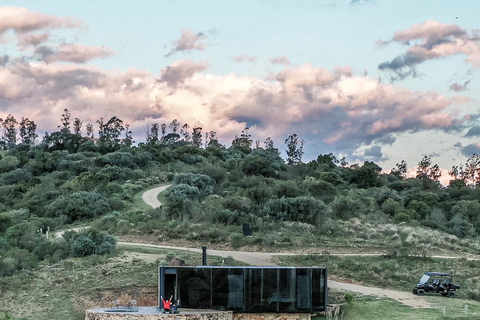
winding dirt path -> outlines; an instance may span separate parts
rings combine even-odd
[[[158,207],[162,206],[162,204],[158,199],[158,195],[162,192],[166,190],[171,185],[165,185],[167,186],[162,186],[154,188],[148,190],[142,194],[142,199],[145,203],[154,208],[158,208]]]

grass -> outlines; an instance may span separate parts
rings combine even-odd
[[[10,277],[0,278],[0,309],[14,317],[41,320],[84,320],[84,309],[94,307],[108,307],[114,299],[122,296],[133,295],[139,292],[144,288],[149,288],[154,291],[150,302],[155,305],[158,274],[158,265],[167,264],[171,258],[183,259],[189,265],[201,265],[201,254],[183,251],[163,250],[163,249],[120,246],[116,255],[106,256],[91,256],[83,258],[73,258],[65,260],[54,266],[44,266],[34,271],[25,271]],[[220,265],[224,259],[227,264],[239,264],[229,259],[209,256],[209,265]]]
[[[393,258],[385,256],[367,257],[344,257],[324,255],[284,256],[278,258],[281,265],[311,266],[322,266],[327,267],[330,277],[335,276],[341,278],[352,279],[368,285],[405,291],[411,291],[423,273],[429,271],[437,271],[448,272],[454,275],[454,283],[459,284],[461,288],[456,295],[461,298],[466,298],[480,300],[480,278],[478,272],[480,269],[480,261],[469,261],[465,259],[440,259],[417,257],[403,257]]]
[[[398,302],[390,299],[364,296],[362,297],[356,297],[351,306],[348,307],[345,319],[353,320],[376,319],[403,320],[416,320],[420,319],[425,320],[450,319],[480,319],[480,303],[466,300],[456,299],[446,299],[438,298],[442,301],[431,309],[413,309]],[[465,304],[468,304],[468,316],[465,315]],[[443,319],[443,306],[445,306],[446,313]]]

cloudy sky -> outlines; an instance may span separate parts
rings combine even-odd
[[[248,125],[254,140],[264,141],[269,135],[281,151],[285,149],[284,139],[294,132],[305,141],[305,160],[314,159],[318,154],[331,153],[345,157],[352,163],[374,160],[387,170],[403,159],[413,168],[425,154],[445,169],[463,162],[469,155],[480,152],[478,112],[480,97],[480,25],[476,1],[357,0],[271,1],[124,1],[0,1],[0,116],[28,117],[39,125],[39,133],[56,130],[64,107],[85,123],[116,115],[130,124],[137,142],[145,140],[145,128],[154,123],[169,123],[174,119],[215,132],[226,145]]]

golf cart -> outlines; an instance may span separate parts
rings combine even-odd
[[[418,283],[413,289],[413,293],[420,295],[427,293],[439,293],[444,296],[451,297],[457,289],[460,289],[460,287],[452,283],[452,275],[447,273],[437,272],[426,272],[421,278]]]

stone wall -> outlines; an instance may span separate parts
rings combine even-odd
[[[311,314],[303,313],[233,313],[233,320],[311,320]]]
[[[87,310],[85,320],[232,320],[232,312],[230,311],[221,312],[199,313],[184,313],[180,312],[179,314],[160,314],[122,313],[100,313],[93,310]]]

